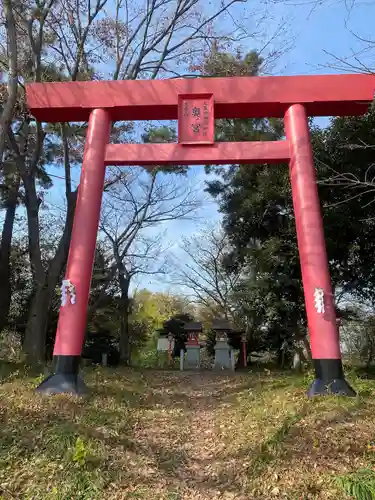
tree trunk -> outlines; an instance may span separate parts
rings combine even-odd
[[[121,317],[120,336],[119,344],[120,362],[128,366],[130,365],[131,358],[130,347],[129,328],[127,314],[123,312]]]
[[[47,285],[42,286],[38,286],[35,291],[31,302],[28,320],[26,327],[23,349],[26,355],[27,361],[31,364],[43,362],[45,358],[45,348],[48,313],[51,297]]]
[[[307,340],[307,336],[304,336],[303,339],[304,348],[306,352],[307,358],[307,362],[310,364],[312,364],[312,357],[311,348],[308,338]]]
[[[44,273],[44,281],[40,280],[40,269],[37,275],[38,277],[36,289],[31,302],[29,315],[25,333],[25,337],[23,347],[27,358],[30,363],[41,362],[45,362],[45,346],[49,312],[57,284],[65,267],[68,255],[74,216],[77,194],[77,192],[71,193],[69,200],[64,229],[63,233],[61,237],[54,257],[49,264],[47,273]],[[35,254],[40,254],[40,248],[35,248],[30,252],[35,258]],[[33,242],[30,237],[30,244]]]
[[[0,162],[3,159],[4,147],[8,129],[11,124],[14,106],[16,105],[17,99],[18,82],[17,59],[17,32],[16,25],[13,13],[14,7],[12,4],[11,0],[4,0],[3,6],[5,17],[5,21],[7,44],[9,70],[7,75],[8,79],[7,86],[8,92],[8,96],[1,111],[0,122]]]
[[[14,184],[11,186],[6,204],[6,210],[2,233],[0,253],[0,332],[6,327],[8,319],[11,300],[11,280],[10,265],[11,245],[17,204],[20,179],[18,175],[14,178]]]

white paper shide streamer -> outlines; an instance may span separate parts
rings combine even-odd
[[[324,292],[323,288],[315,288],[314,295],[314,302],[315,308],[318,314],[324,314],[325,310],[324,301]]]
[[[76,302],[76,294],[75,287],[71,281],[67,279],[62,281],[61,292],[61,306],[63,307],[67,304],[68,298],[69,296],[70,302],[73,306]]]

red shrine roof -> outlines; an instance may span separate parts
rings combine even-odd
[[[339,75],[283,76],[256,77],[206,78],[184,78],[161,80],[112,81],[37,83],[26,85],[27,102],[31,112],[39,121],[52,122],[77,121],[87,121],[92,110],[98,108],[109,109],[114,120],[136,120],[177,119],[179,94],[213,94],[215,118],[283,117],[284,113],[291,104],[298,103],[305,105],[309,116],[332,116],[359,115],[365,113],[374,96],[375,86],[375,75],[346,74]]]

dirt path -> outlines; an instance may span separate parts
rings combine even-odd
[[[237,458],[230,458],[226,452],[226,435],[228,430],[223,420],[228,423],[232,412],[234,412],[236,395],[248,386],[249,381],[238,375],[214,374],[210,372],[203,373],[161,374],[146,377],[149,390],[144,403],[154,403],[154,410],[149,425],[142,425],[135,433],[136,440],[140,443],[155,467],[164,472],[159,485],[162,489],[167,488],[170,493],[169,498],[200,499],[208,500],[220,498],[241,500],[249,497],[244,494],[244,461]],[[151,415],[146,414],[147,421]]]

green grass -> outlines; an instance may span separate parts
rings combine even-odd
[[[373,500],[375,497],[375,474],[374,470],[368,469],[363,469],[355,472],[351,474],[347,474],[336,478],[337,483],[344,492],[349,496],[356,499],[361,500]]]
[[[43,376],[18,365],[0,364],[0,499],[106,500],[125,499],[163,500],[264,499],[278,498],[299,499],[351,499],[366,500],[375,498],[375,381],[358,379],[352,374],[352,384],[361,392],[358,398],[350,399],[331,397],[308,401],[304,394],[312,375],[297,376],[287,373],[259,372],[230,375],[207,372],[203,374],[122,369],[86,369],[84,376],[91,390],[89,398],[83,400],[68,396],[43,397],[33,391]]]

